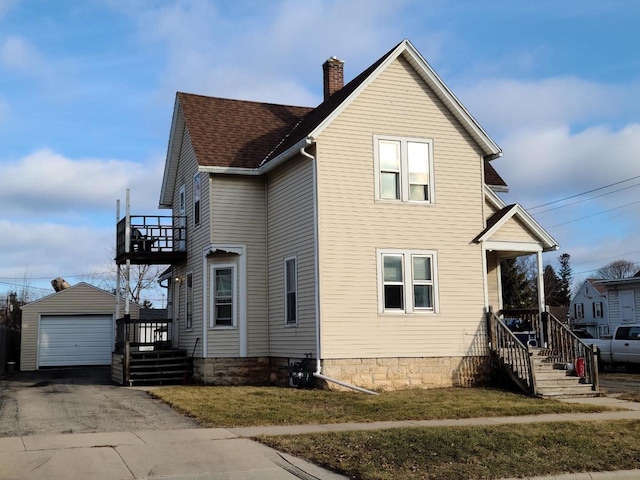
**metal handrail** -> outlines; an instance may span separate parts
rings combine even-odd
[[[581,359],[584,363],[584,383],[592,384],[592,390],[599,391],[599,379],[596,349],[594,345],[587,345],[571,331],[569,327],[561,322],[552,315],[548,313],[543,313],[543,323],[546,327],[548,347],[551,351],[550,356],[557,363],[561,363],[566,364],[571,363],[576,366]]]

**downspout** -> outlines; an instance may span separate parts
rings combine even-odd
[[[352,385],[322,374],[321,351],[321,340],[320,329],[321,325],[320,318],[320,303],[319,261],[318,208],[317,181],[317,159],[312,155],[305,151],[306,146],[312,145],[312,137],[306,137],[306,144],[301,147],[299,151],[301,155],[312,160],[313,174],[312,178],[314,227],[314,250],[315,272],[315,312],[316,334],[316,370],[313,374],[314,377],[321,379],[325,381],[334,383],[347,388],[371,395],[379,395],[376,392]]]

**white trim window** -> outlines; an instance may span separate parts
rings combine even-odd
[[[186,319],[185,328],[190,331],[193,327],[193,273],[186,273],[186,300],[185,304],[186,310]]]
[[[603,302],[594,302],[593,305],[593,314],[594,318],[603,318]]]
[[[577,303],[574,305],[575,317],[577,319],[583,319],[584,317],[584,308],[583,303]]]
[[[378,249],[377,253],[379,296],[378,313],[438,313],[437,272],[437,256],[435,251]]]
[[[197,227],[200,223],[201,185],[201,180],[199,172],[194,175],[193,180],[193,203],[194,225]]]
[[[285,306],[285,325],[297,325],[298,321],[297,282],[297,258],[294,256],[285,258],[284,265]]]
[[[434,203],[433,175],[433,141],[426,139],[420,139],[396,137],[385,137],[374,135],[375,184],[375,200],[426,203]]]
[[[232,264],[224,264],[220,265],[211,265],[211,327],[233,327],[236,323],[237,300],[236,269],[236,265]]]

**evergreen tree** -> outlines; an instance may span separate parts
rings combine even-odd
[[[537,295],[536,290],[527,273],[524,263],[515,259],[503,259],[501,262],[501,276],[503,292],[503,303],[505,309],[512,309],[535,308]]]
[[[558,306],[569,307],[571,300],[571,296],[572,270],[570,264],[570,256],[567,252],[557,257],[560,264],[559,277],[560,275],[560,291],[558,301]]]
[[[562,306],[564,299],[562,293],[562,283],[555,270],[551,265],[547,265],[544,270],[543,275],[545,298],[545,304],[552,306]]]

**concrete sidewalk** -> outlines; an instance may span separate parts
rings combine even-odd
[[[596,404],[620,408],[625,410],[597,413],[553,414],[506,417],[411,421],[258,427],[136,431],[130,432],[41,435],[18,437],[0,437],[0,479],[55,480],[91,479],[96,480],[166,478],[170,479],[257,480],[316,479],[329,480],[346,478],[290,456],[281,454],[248,438],[260,435],[282,435],[306,433],[412,427],[519,424],[541,422],[584,421],[640,419],[640,404],[607,397],[568,399],[567,402]],[[572,474],[539,478],[570,480],[629,478],[640,478],[640,470],[633,471]]]

